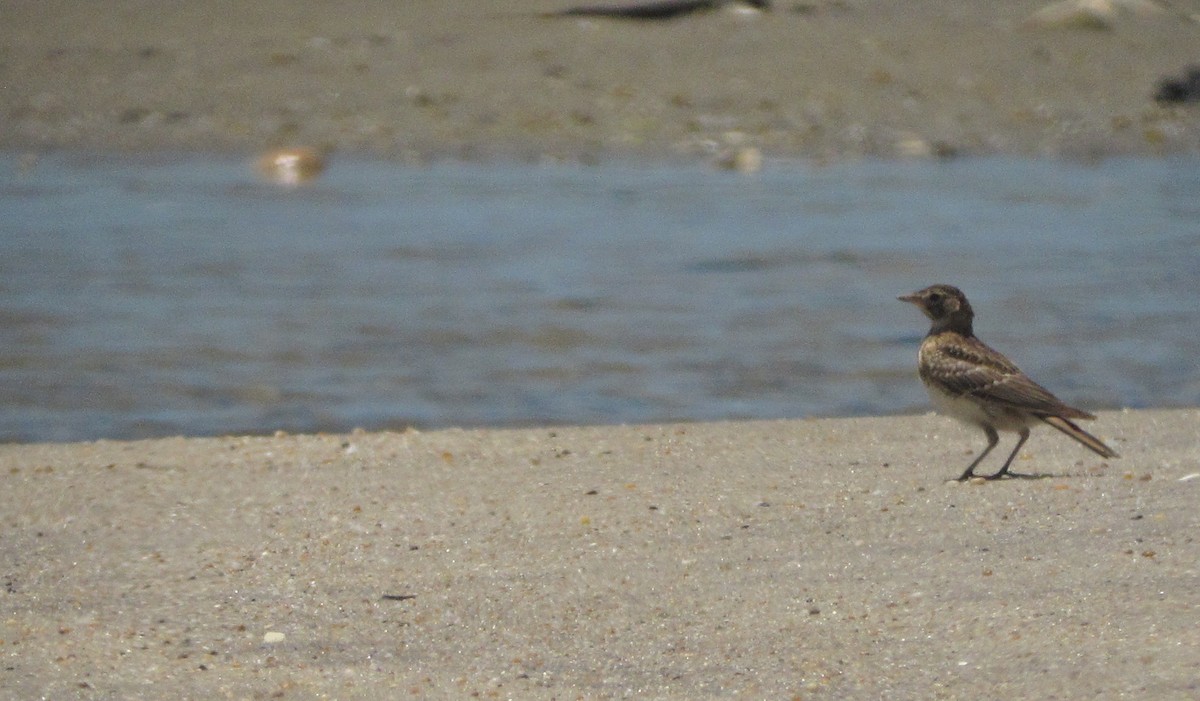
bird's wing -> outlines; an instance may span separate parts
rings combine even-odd
[[[956,343],[936,344],[930,360],[938,381],[953,395],[967,395],[1036,413],[1073,418],[1095,418],[1090,414],[1066,405],[1049,391],[1032,380],[1001,354],[972,337],[959,339]]]

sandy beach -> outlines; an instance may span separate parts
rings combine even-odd
[[[1016,468],[1042,478],[963,484],[951,481],[983,439],[939,416],[708,424],[195,439],[0,447],[4,522],[1,686],[9,698],[657,698],[1148,698],[1193,699],[1200,688],[1198,601],[1200,542],[1195,536],[1200,411],[1105,412],[1090,426],[1124,456],[1106,463],[1049,429],[1035,432]]]
[[[1200,410],[1107,411],[1088,426],[1124,456],[1104,462],[1050,429],[1036,432],[1014,467],[1037,478],[953,483],[984,437],[933,415],[763,422],[214,438],[0,446],[0,602],[0,696],[16,699],[738,698],[779,699],[1195,698],[1200,695],[1200,541],[1196,534]],[[721,11],[659,23],[540,16],[572,4],[550,0],[354,2],[85,3],[53,0],[7,6],[0,27],[0,148],[33,153],[49,150],[245,152],[293,144],[419,162],[443,158],[553,160],[713,158],[730,149],[754,148],[768,158],[843,159],[999,154],[1080,158],[1200,153],[1200,107],[1155,102],[1157,83],[1200,61],[1200,5],[1178,1],[1144,13],[1120,2],[1110,20],[1035,23],[1040,1],[782,2],[757,16]]]
[[[100,5],[54,0],[10,6],[0,27],[0,147],[9,149],[216,150],[255,153],[272,146],[299,145],[418,161],[440,158],[592,161],[600,158],[707,158],[730,149],[755,148],[768,158],[838,158],[1007,154],[1082,158],[1200,152],[1200,107],[1155,103],[1157,86],[1200,60],[1200,7],[1194,2],[1151,3],[1147,0],[1091,2],[1111,14],[1032,22],[1044,0],[1007,2],[916,0],[899,4],[827,0],[774,2],[770,12],[747,14],[724,10],[659,22],[540,16],[581,3],[558,0],[296,3],[283,0],[157,4],[128,0]]]

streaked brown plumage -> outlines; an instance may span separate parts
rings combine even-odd
[[[1116,452],[1074,423],[1070,419],[1095,419],[1092,414],[1067,405],[1023,373],[1008,359],[976,338],[973,333],[973,311],[964,294],[954,286],[938,284],[897,299],[917,305],[932,321],[931,329],[920,346],[918,357],[919,374],[939,411],[963,422],[981,428],[987,437],[988,445],[960,476],[959,481],[974,477],[974,469],[998,443],[998,431],[1014,431],[1020,436],[1015,448],[999,471],[987,478],[996,479],[1006,475],[1015,456],[1029,436],[1031,427],[1043,423],[1049,424],[1103,457],[1118,457]]]

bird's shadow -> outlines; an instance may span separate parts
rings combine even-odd
[[[1049,479],[1068,476],[1050,473],[1022,473],[1009,471],[1003,474],[997,475],[975,475],[965,480],[960,478],[954,481],[963,482],[970,481],[975,478],[980,478],[987,482],[998,482],[1010,480],[1038,480]]]
[[[1011,471],[1001,475],[989,477],[989,481],[1000,481],[1008,479],[1033,480],[1049,479],[1063,476],[1050,473],[1020,473]]]

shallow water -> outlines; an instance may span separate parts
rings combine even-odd
[[[940,280],[964,287],[977,311],[977,332],[1065,399],[1089,408],[1200,405],[1200,161],[1114,160],[1094,165],[995,159],[845,164],[827,167],[771,162],[761,174],[746,176],[689,166],[557,166],[448,164],[419,169],[382,161],[340,160],[312,186],[286,190],[260,183],[243,160],[193,156],[142,158],[51,155],[29,164],[10,153],[0,157],[0,439],[32,441],[362,428],[597,423],[906,412],[929,406],[915,375],[915,350],[927,322],[895,296]]]

